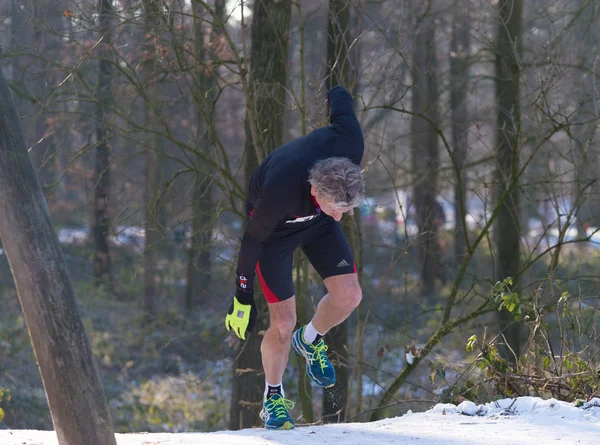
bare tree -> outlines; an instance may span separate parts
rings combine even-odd
[[[596,132],[600,124],[600,105],[598,104],[597,79],[600,62],[598,57],[592,58],[589,52],[597,43],[600,14],[596,3],[585,0],[577,0],[575,16],[578,20],[578,25],[573,31],[574,44],[579,47],[578,54],[581,66],[586,68],[591,74],[574,81],[578,106],[573,125],[569,130],[569,137],[572,147],[574,163],[576,170],[574,199],[578,208],[576,214],[580,238],[586,238],[586,229],[599,225],[598,211],[600,207],[600,197],[597,171],[600,166],[600,160]]]
[[[151,131],[146,134],[145,193],[145,228],[144,251],[144,310],[147,316],[153,316],[156,311],[156,304],[158,276],[156,252],[160,237],[159,208],[159,145],[158,136],[155,131]],[[161,20],[161,0],[144,0],[144,24],[145,38],[143,67],[144,71],[145,104],[145,124],[147,129],[154,129],[158,118],[156,111],[157,103],[157,87],[158,77],[157,68],[158,62],[157,43]]]
[[[465,7],[458,7],[464,3],[457,0],[454,6],[450,61],[450,104],[452,115],[452,140],[453,144],[452,159],[456,177],[454,188],[454,207],[456,223],[454,237],[454,259],[456,267],[460,266],[466,254],[467,232],[465,221],[467,210],[467,178],[465,166],[468,150],[468,137],[469,114],[467,99],[469,83],[469,67],[470,61],[469,54],[470,48],[469,9]]]
[[[520,87],[522,43],[522,17],[523,5],[522,0],[500,0],[498,4],[499,19],[496,44],[496,73],[495,80],[497,105],[496,152],[496,179],[495,196],[499,210],[494,228],[494,243],[497,254],[496,265],[496,279],[500,281],[508,277],[513,278],[515,287],[521,264],[520,251],[520,226],[518,177],[520,169],[519,156],[520,147],[519,143],[521,119],[520,106]],[[501,351],[505,358],[514,361],[518,357],[520,349],[519,344],[520,325],[512,320],[512,315],[505,309],[499,313],[500,328],[512,352],[505,347]]]
[[[329,4],[327,44],[327,62],[326,83],[329,90],[336,85],[341,85],[350,89],[351,64],[349,51],[351,30],[350,21],[352,2],[348,0],[330,0]],[[336,369],[336,385],[331,388],[325,388],[323,392],[323,418],[325,422],[339,422],[345,418],[349,381],[348,324],[347,320],[329,331],[328,340],[329,354]],[[353,218],[346,216],[341,223],[347,238],[352,233],[354,222]]]
[[[205,167],[204,159],[211,156],[211,152],[213,145],[215,104],[219,86],[217,82],[218,59],[219,55],[215,53],[215,42],[219,43],[222,36],[222,29],[225,19],[225,0],[216,0],[214,6],[215,17],[211,27],[203,26],[204,21],[197,18],[194,22],[194,39],[198,61],[204,67],[197,73],[195,102],[199,132],[198,137],[200,154],[196,156],[196,168],[192,208],[192,230],[185,303],[186,309],[190,310],[194,305],[194,300],[202,304],[208,302],[212,262],[211,257],[211,248],[212,230],[215,218],[212,176],[205,173]],[[192,2],[194,17],[201,17],[205,11],[198,2]]]
[[[246,140],[245,149],[246,155],[245,174],[247,183],[264,156],[283,143],[284,113],[286,100],[285,89],[287,79],[286,66],[288,58],[288,37],[291,14],[291,0],[255,0],[252,17],[252,40],[249,75],[249,95],[250,101],[246,118]],[[241,346],[233,364],[234,375],[230,413],[230,429],[237,429],[256,425],[260,422],[258,416],[262,404],[264,381],[260,352],[261,336],[266,327],[265,311],[266,305],[261,295],[256,295],[259,318],[253,332]]]
[[[102,445],[116,445],[112,424],[90,345],[77,306],[61,248],[53,226],[45,199],[26,149],[18,118],[3,74],[0,69],[0,234],[9,262],[45,389],[55,429],[61,445],[81,444]]]
[[[418,245],[421,295],[431,297],[436,289],[436,281],[441,271],[441,251],[438,238],[439,220],[438,184],[439,166],[439,137],[435,127],[439,124],[439,113],[438,106],[439,96],[437,74],[437,61],[435,39],[435,23],[430,11],[425,11],[417,20],[417,26],[413,50],[413,63],[412,70],[413,86],[411,90],[413,116],[411,120],[411,158],[414,177],[413,190],[417,224],[419,229]]]
[[[95,93],[96,101],[93,110],[96,121],[96,150],[92,231],[94,239],[94,282],[96,286],[105,285],[110,291],[112,287],[110,254],[108,240],[110,227],[109,204],[110,176],[110,150],[108,142],[107,117],[108,108],[113,100],[110,87],[112,62],[108,59],[110,55],[111,37],[110,33],[112,6],[110,0],[98,0],[99,13],[98,18],[101,43],[98,50],[99,58],[99,66],[98,79]]]

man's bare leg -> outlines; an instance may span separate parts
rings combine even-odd
[[[318,333],[324,334],[332,328],[343,322],[354,310],[359,305],[362,298],[362,293],[356,273],[342,275],[334,276],[325,279],[324,282],[328,290],[328,294],[323,297],[317,306],[317,310],[311,322]]]
[[[324,335],[330,329],[345,320],[359,304],[362,298],[362,293],[355,273],[326,278],[325,283],[329,292],[319,303],[315,314],[309,325],[295,332],[293,339],[293,345],[297,352],[306,359],[306,367],[308,375],[314,382],[323,387],[330,387],[336,384],[335,370],[325,353],[327,348],[317,334]]]
[[[269,303],[270,325],[264,336],[261,346],[262,359],[266,382],[272,385],[276,385],[280,384],[288,361],[291,342],[291,336],[296,323],[296,305],[295,296],[291,298],[277,303]]]

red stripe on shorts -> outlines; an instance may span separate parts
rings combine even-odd
[[[257,263],[256,268],[257,273],[258,275],[260,286],[267,302],[270,303],[276,303],[280,301],[268,286],[261,272],[259,263]]]

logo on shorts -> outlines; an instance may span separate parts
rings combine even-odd
[[[247,279],[244,275],[240,275],[242,276],[239,276],[240,283],[240,287],[243,289],[246,289],[247,287]]]
[[[338,268],[342,267],[346,267],[351,265],[344,259],[342,259],[337,265]]]

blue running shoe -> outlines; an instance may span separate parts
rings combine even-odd
[[[260,413],[260,418],[264,421],[266,429],[281,429],[286,430],[295,428],[294,422],[288,411],[294,407],[294,402],[286,399],[280,394],[276,394],[265,400],[264,399],[263,408]]]
[[[303,336],[305,328],[304,326],[295,331],[292,337],[292,344],[297,353],[303,356],[306,360],[306,369],[309,376],[317,385],[328,388],[334,386],[336,382],[335,370],[328,358],[326,354],[328,348],[322,339],[315,345],[310,343],[305,342]]]

